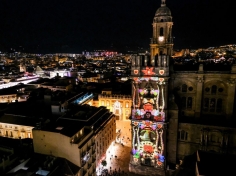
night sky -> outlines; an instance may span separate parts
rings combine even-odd
[[[70,52],[79,53],[84,50],[91,51],[97,49],[104,49],[121,51],[138,48],[144,48],[149,50],[149,43],[152,36],[152,21],[156,11],[160,6],[162,0],[0,0],[0,49],[6,51],[12,48],[29,52]],[[171,9],[174,24],[173,28],[174,44],[174,48],[178,49],[183,48],[194,48],[232,44],[236,43],[236,10],[232,0],[217,1],[215,0],[167,0],[166,5]]]

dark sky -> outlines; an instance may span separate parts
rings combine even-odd
[[[21,45],[26,51],[43,52],[73,52],[78,53],[84,50],[105,49],[123,49],[139,47],[149,48],[149,42],[152,35],[152,21],[157,8],[160,7],[161,0],[0,0],[0,49],[19,48]],[[216,0],[167,0],[167,5],[171,10],[174,24],[173,28],[174,44],[174,48],[195,48],[221,45],[225,44],[236,43],[236,11],[232,0],[226,0],[222,1]]]

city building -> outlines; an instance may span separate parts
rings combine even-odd
[[[32,133],[32,129],[36,126],[37,120],[37,119],[32,118],[25,116],[10,114],[4,114],[4,115],[0,117],[0,136],[3,137],[14,138],[16,139],[33,138]]]
[[[68,160],[80,168],[79,175],[96,175],[96,168],[100,163],[106,156],[106,151],[115,139],[116,130],[116,126],[115,117],[109,110],[104,107],[94,107],[87,105],[80,106],[73,106],[75,107],[69,110],[71,111],[58,118],[55,123],[51,123],[46,126],[42,127],[34,128],[33,131],[34,140],[33,138],[34,152],[46,155],[51,155],[64,158]]]
[[[101,94],[98,95],[98,106],[105,106],[116,116],[116,120],[129,120],[129,118],[131,114],[131,104],[132,104],[131,100],[131,96],[129,95],[112,94],[112,89],[103,89]]]

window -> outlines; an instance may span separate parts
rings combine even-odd
[[[127,102],[126,104],[126,108],[130,107],[129,106]]]
[[[187,86],[188,85],[184,84],[182,86],[182,92],[187,92]]]
[[[104,106],[104,101],[103,102],[102,100],[101,105]]]
[[[187,108],[192,108],[192,97],[188,97],[187,104]]]
[[[188,140],[188,133],[186,131],[182,130],[178,132],[178,139],[181,140]]]
[[[182,97],[181,99],[182,105],[182,109],[187,109],[185,108],[191,109],[192,107],[192,97]]]
[[[210,101],[210,112],[214,112],[215,111],[216,99],[214,98],[213,97]]]
[[[218,91],[219,92],[223,92],[223,88],[219,88]]]
[[[211,89],[211,94],[216,94],[217,88],[217,86],[213,85]]]
[[[189,87],[188,90],[191,91],[193,90],[193,87]]]
[[[203,109],[204,111],[208,111],[209,105],[209,98],[205,98],[204,100],[204,104]]]
[[[219,99],[213,98],[204,98],[203,106],[203,110],[206,112],[214,112],[221,113],[223,108],[223,101],[220,97]]]
[[[161,27],[160,30],[160,36],[163,36],[164,32],[163,27]]]
[[[218,99],[217,102],[217,106],[216,110],[217,112],[221,112],[222,110],[222,99]]]

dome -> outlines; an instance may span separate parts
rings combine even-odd
[[[166,16],[171,16],[171,12],[169,8],[165,6],[160,6],[162,7],[158,8],[155,14],[155,17]]]

